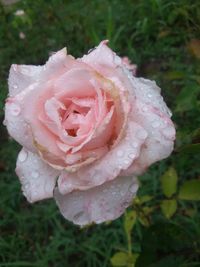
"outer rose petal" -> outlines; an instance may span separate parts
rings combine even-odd
[[[141,150],[139,158],[126,170],[122,172],[122,175],[129,175],[132,173],[138,175],[145,171],[145,169],[154,163],[158,161],[168,157],[171,153],[173,149],[175,136],[175,129],[173,124],[169,117],[165,114],[160,112],[157,108],[145,104],[137,100],[132,113],[132,119],[145,128],[148,133],[148,136]]]
[[[137,65],[131,63],[131,62],[128,57],[124,56],[126,57],[122,57],[122,62],[126,67],[127,68],[130,70],[133,76],[136,76],[137,66]]]
[[[139,155],[141,146],[146,138],[147,134],[145,130],[137,124],[130,121],[128,124],[128,128],[126,134],[119,144],[111,149],[107,154],[97,161],[87,166],[81,168],[80,170],[73,173],[69,173],[63,170],[58,180],[58,186],[61,194],[65,194],[73,191],[74,190],[86,190],[102,184],[108,181],[115,179],[119,174],[121,170],[126,170]]]
[[[108,72],[111,67],[113,70],[117,66],[122,64],[122,61],[120,57],[115,54],[117,53],[114,52],[106,45],[108,41],[102,41],[97,47],[86,55],[81,58],[80,61],[84,62],[99,72],[104,75],[105,74]]]
[[[23,115],[21,111],[21,103],[20,98],[19,100],[17,96],[16,97],[7,99],[5,107],[5,124],[10,135],[12,137],[19,143],[27,149],[33,152],[37,151],[36,150],[33,144],[33,140],[31,131],[28,125],[25,121]]]
[[[130,83],[129,91],[132,95],[134,97],[142,102],[147,104],[156,108],[169,117],[171,117],[171,112],[164,101],[162,96],[160,95],[161,90],[157,85],[155,81],[152,81],[147,79],[134,77],[125,67],[123,70]]]
[[[13,64],[10,69],[9,77],[8,80],[9,90],[9,94],[10,96],[14,96],[18,94],[28,87],[30,85],[35,82],[38,78],[43,68],[42,66],[24,65],[19,65]]]
[[[54,75],[62,74],[66,67],[67,66],[69,70],[70,64],[71,66],[73,61],[74,62],[73,58],[71,56],[67,56],[66,52],[66,48],[63,48],[63,49],[52,55],[44,66],[24,65],[18,65],[14,64],[11,66],[8,80],[9,88],[9,96],[14,96],[18,94],[28,87],[30,85],[34,83],[40,81],[38,80],[45,81],[49,79],[49,78],[53,78],[56,76]]]
[[[53,190],[55,186],[57,176],[59,175],[59,172],[48,165],[41,160],[37,155],[22,149],[18,156],[16,168],[16,172],[20,180],[22,187],[23,193],[29,202],[33,202],[44,199],[53,197]]]
[[[75,191],[71,193],[64,195],[60,194],[58,188],[55,189],[54,195],[56,202],[59,207],[60,211],[65,218],[71,221],[76,224],[80,225],[84,225],[92,223],[100,223],[108,220],[112,220],[118,218],[131,203],[132,199],[135,195],[138,188],[137,179],[134,177],[119,177],[114,180],[106,183],[102,185],[86,191]]]

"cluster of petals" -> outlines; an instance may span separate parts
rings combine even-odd
[[[102,41],[97,47],[81,58],[75,59],[63,49],[52,55],[44,66],[20,65],[13,64],[10,69],[9,82],[9,96],[6,101],[5,110],[5,121],[9,134],[23,147],[18,156],[16,171],[22,185],[22,190],[28,201],[32,203],[44,199],[54,197],[61,212],[65,218],[79,225],[85,225],[93,222],[98,223],[118,218],[130,204],[138,189],[137,176],[141,174],[153,163],[169,156],[173,149],[175,134],[174,126],[170,118],[171,114],[160,94],[160,88],[152,81],[134,76],[136,67],[129,62],[127,58],[120,58],[107,45],[107,41]]]

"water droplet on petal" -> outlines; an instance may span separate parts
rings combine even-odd
[[[152,123],[152,127],[155,128],[159,127],[160,125],[159,121],[155,121]]]
[[[129,189],[131,193],[136,193],[138,188],[138,184],[135,183],[131,185]]]
[[[145,112],[149,109],[145,106],[143,106],[142,109],[143,112]]]
[[[122,150],[118,150],[117,152],[117,156],[120,157],[121,157],[125,154],[124,153]]]
[[[135,158],[135,154],[136,153],[132,152],[127,156],[131,159],[134,159]]]
[[[34,178],[38,178],[39,176],[39,172],[37,171],[33,171],[32,174],[33,179]]]
[[[24,188],[26,190],[30,189],[29,188],[29,183],[25,183]]]
[[[17,65],[13,65],[13,69],[16,73],[17,69]]]
[[[5,118],[3,121],[3,125],[6,126],[7,126],[7,120]]]
[[[126,165],[130,164],[130,162],[127,158],[125,161],[124,159],[124,164]]]
[[[163,132],[163,133],[165,136],[166,137],[170,139],[174,139],[175,133],[175,131],[173,127],[169,127],[165,128],[165,130]]]
[[[153,94],[149,93],[146,95],[150,98],[153,96],[151,95]]]
[[[118,165],[118,166],[120,170],[123,169],[123,165],[121,164]]]
[[[133,142],[132,144],[131,142],[131,147],[136,148],[138,147],[138,144]]]
[[[15,103],[11,103],[13,104],[10,104],[10,109],[13,116],[18,116],[20,113],[21,109],[19,105]]]
[[[24,162],[27,158],[28,157],[28,153],[24,150],[22,150],[19,154],[18,158],[20,162]]]
[[[116,56],[114,56],[114,62],[116,65],[120,65],[122,61],[120,57]]]
[[[18,88],[18,85],[14,84],[16,85],[13,85],[13,88],[16,89]]]
[[[140,139],[145,139],[146,137],[146,132],[142,130],[139,130],[137,133],[137,137]]]

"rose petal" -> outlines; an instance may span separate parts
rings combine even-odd
[[[79,60],[82,62],[84,62],[96,70],[100,73],[104,75],[108,72],[109,72],[110,68],[117,68],[115,67],[122,64],[122,61],[120,57],[115,54],[117,53],[114,52],[106,45],[108,41],[102,41],[98,46],[86,55],[85,55]]]
[[[122,59],[122,63],[124,64],[127,69],[128,67],[128,71],[129,69],[134,77],[135,75],[136,77],[137,65],[131,63],[130,59],[129,58],[125,56],[125,57],[120,58]]]
[[[54,83],[54,90],[55,96],[59,99],[68,98],[72,98],[79,97],[77,98],[86,97],[91,97],[95,96],[95,91],[92,84],[90,82],[91,77],[92,79],[91,72],[86,69],[76,69],[76,68],[70,70],[59,77]]]
[[[130,166],[135,159],[139,156],[141,146],[146,138],[147,134],[145,130],[137,124],[130,121],[128,124],[128,128],[126,134],[123,139],[119,142],[117,146],[113,147],[106,155],[97,161],[87,166],[81,168],[80,170],[73,173],[69,173],[63,170],[58,180],[58,186],[61,193],[64,194],[68,193],[74,190],[86,190],[106,182],[112,180],[118,176],[121,170],[126,169]],[[137,143],[137,147],[135,147],[134,143]]]
[[[51,56],[47,62],[46,65],[42,66],[26,65],[20,65],[12,64],[10,71],[8,80],[9,88],[9,94],[10,96],[14,96],[18,94],[28,87],[30,85],[40,80],[44,81],[55,76],[55,74],[62,73],[65,68],[64,64],[69,66],[69,62],[73,61],[72,57],[67,56],[66,53],[66,48],[64,48]]]
[[[128,70],[124,69],[123,70],[124,72],[127,76],[131,84],[131,88],[129,85],[129,90],[133,97],[135,97],[142,102],[143,102],[158,109],[161,112],[165,114],[170,117],[171,117],[171,112],[164,101],[162,96],[160,95],[161,90],[154,81],[142,78],[137,78],[132,75]],[[132,86],[132,91],[131,89]]]
[[[64,195],[60,194],[58,188],[55,189],[54,194],[55,199],[60,211],[64,217],[74,223],[82,226],[88,224],[95,222],[96,223],[101,223],[108,220],[112,220],[118,218],[130,204],[133,198],[136,194],[138,187],[137,181],[136,177],[119,177],[114,180],[106,183],[102,185],[86,191],[75,191],[71,193]]]
[[[35,154],[28,151],[23,148],[20,152],[18,156],[16,168],[16,172],[20,180],[22,187],[23,193],[29,202],[33,202],[52,197],[53,195],[53,190],[55,186],[57,176],[59,175],[59,172],[51,167],[41,160],[42,159]]]
[[[173,150],[175,135],[175,129],[173,124],[169,117],[165,114],[160,112],[160,110],[154,107],[147,105],[143,103],[138,100],[135,103],[131,116],[133,120],[145,128],[148,133],[148,136],[143,147],[142,147],[140,155],[138,159],[126,170],[121,173],[124,175],[129,175],[133,173],[137,175],[141,174],[146,168],[157,161],[161,160],[169,156]]]
[[[10,69],[9,77],[8,80],[9,90],[9,94],[10,96],[14,96],[18,94],[28,87],[30,85],[36,81],[40,75],[41,71],[43,70],[43,66],[22,65],[19,65],[13,64]]]
[[[27,149],[33,152],[37,151],[36,150],[33,144],[33,139],[31,130],[29,126],[24,119],[22,112],[21,104],[21,100],[17,97],[12,97],[14,98],[9,98],[6,100],[5,109],[5,121],[4,121],[10,136],[14,138],[16,141]]]

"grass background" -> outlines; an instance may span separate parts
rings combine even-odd
[[[64,46],[68,46],[68,52],[75,56],[81,56],[104,39],[109,39],[111,47],[121,56],[127,55],[132,61],[138,65],[138,75],[156,80],[168,105],[172,109],[173,117],[177,130],[177,140],[174,153],[170,158],[152,166],[146,174],[140,177],[141,187],[137,199],[132,208],[145,210],[150,209],[145,216],[138,210],[138,218],[132,232],[132,251],[139,254],[135,267],[187,267],[200,266],[200,228],[199,201],[178,201],[178,208],[172,218],[168,219],[161,211],[160,204],[165,197],[161,187],[160,178],[170,165],[175,169],[179,178],[178,183],[179,188],[184,181],[200,178],[199,154],[200,99],[200,2],[196,0],[113,0],[109,1],[87,0],[66,1],[62,0],[26,0],[11,5],[5,5],[0,2],[0,118],[2,123],[4,116],[3,105],[8,92],[7,81],[9,68],[12,63],[23,64],[43,64],[48,58],[50,52],[58,50]],[[8,137],[5,127],[1,123],[0,148],[0,267],[19,267],[23,266],[46,267],[74,266],[101,267],[111,266],[110,258],[118,251],[127,251],[127,242],[123,225],[124,217],[108,224],[96,225],[81,229],[64,220],[58,211],[53,200],[49,200],[32,205],[28,204],[22,195],[19,182],[14,172],[16,157],[21,147]],[[148,194],[154,198],[141,205],[140,197]],[[26,13],[22,16],[16,16],[15,11],[22,9]],[[20,38],[23,32],[25,39]]]

